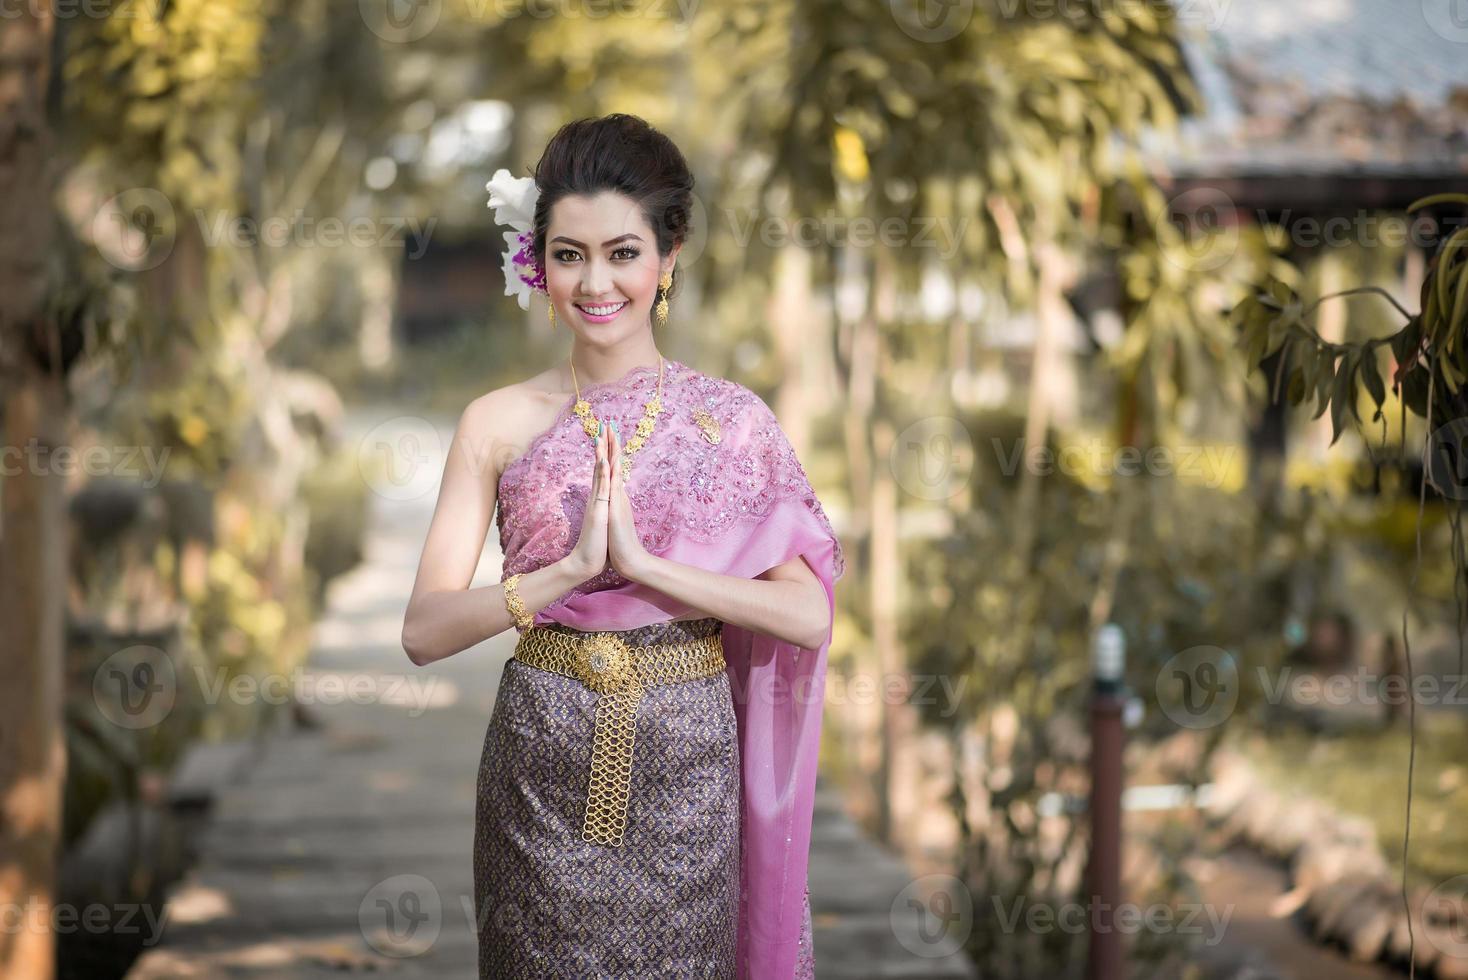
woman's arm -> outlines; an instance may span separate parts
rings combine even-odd
[[[823,585],[802,557],[797,556],[750,579],[717,573],[650,554],[639,559],[630,578],[721,620],[762,633],[806,649],[815,649],[826,641],[831,624],[829,602]]]
[[[469,589],[496,506],[498,469],[494,460],[503,448],[493,436],[494,425],[502,416],[503,390],[485,395],[471,403],[461,416],[448,453],[437,502],[403,623],[401,643],[410,661],[421,666],[446,658],[513,627],[501,584]],[[531,615],[595,573],[580,567],[573,554],[557,562],[521,575],[517,591]]]
[[[807,649],[815,649],[825,641],[831,625],[830,606],[824,587],[803,558],[796,556],[750,579],[718,573],[662,558],[647,551],[636,532],[634,513],[621,475],[622,439],[615,424],[609,427],[610,474],[609,559],[622,576],[666,594],[710,616]]]

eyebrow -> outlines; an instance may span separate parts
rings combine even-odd
[[[641,242],[642,238],[634,233],[627,233],[602,243],[604,248],[625,240],[635,240]],[[551,241],[556,242],[564,242],[582,248],[588,247],[583,243],[565,236],[557,236]]]

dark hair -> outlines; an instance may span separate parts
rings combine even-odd
[[[567,195],[591,196],[606,190],[621,193],[637,202],[646,223],[654,230],[659,257],[667,256],[674,246],[688,240],[694,178],[676,144],[637,115],[614,113],[597,118],[580,119],[563,125],[549,141],[534,171],[538,194],[534,217],[534,255],[544,269],[546,237],[551,206]]]

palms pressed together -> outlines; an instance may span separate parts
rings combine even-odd
[[[623,443],[614,423],[602,423],[600,435],[596,439],[595,474],[590,498],[579,537],[573,553],[591,575],[598,574],[609,565],[624,577],[635,580],[638,568],[649,556],[637,533],[633,511],[621,471]]]

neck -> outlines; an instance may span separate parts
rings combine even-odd
[[[638,367],[658,368],[661,356],[650,336],[645,343],[624,349],[604,350],[574,345],[569,359],[575,370],[575,382],[582,384],[599,384],[620,379]]]

